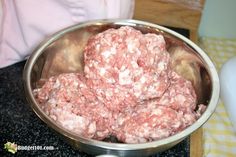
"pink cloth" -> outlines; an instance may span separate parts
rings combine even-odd
[[[27,58],[36,46],[46,37],[65,27],[81,22],[88,20],[98,19],[121,18],[123,19],[128,18],[132,18],[134,6],[134,0],[2,0],[2,15],[0,24],[0,68],[4,67],[23,60]]]

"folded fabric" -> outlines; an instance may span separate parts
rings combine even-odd
[[[236,156],[236,135],[228,114],[225,108],[224,102],[220,100],[216,109],[213,115],[212,116],[203,127],[204,139],[203,137],[204,143],[204,156],[207,157],[225,157]],[[217,69],[220,70],[222,65],[230,58],[231,58],[236,55],[236,39],[226,39],[214,38],[204,37],[201,41],[201,46],[210,57],[214,63]]]
[[[134,6],[134,0],[39,0],[2,0],[2,12],[0,32],[0,68],[7,66],[25,59],[29,56],[34,48],[45,38],[55,32],[61,29],[74,24],[88,20],[98,19],[121,18],[132,18]]]

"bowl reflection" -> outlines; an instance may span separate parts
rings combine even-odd
[[[106,153],[124,156],[146,156],[169,148],[176,144],[182,140],[204,124],[213,113],[219,97],[219,82],[217,73],[214,66],[206,54],[196,45],[186,38],[166,28],[153,24],[145,22],[132,20],[105,20],[103,21],[95,21],[79,24],[63,30],[57,33],[43,43],[36,49],[27,62],[24,71],[24,81],[26,96],[31,106],[37,115],[47,124],[61,135],[67,139],[70,143],[86,152],[94,154],[101,154]],[[197,94],[198,105],[202,103],[207,105],[207,109],[199,119],[191,126],[173,136],[161,140],[140,144],[124,144],[112,143],[83,138],[63,128],[50,119],[40,108],[32,92],[36,88],[40,88],[49,77],[63,73],[74,72],[82,72],[84,67],[83,56],[83,50],[88,40],[91,36],[104,31],[110,28],[117,28],[128,25],[144,33],[150,33],[161,34],[164,36],[166,43],[166,47],[172,59],[171,65],[174,70],[185,78],[191,81]]]

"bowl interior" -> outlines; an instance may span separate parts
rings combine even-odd
[[[31,105],[35,111],[35,108],[39,108],[37,102],[32,96],[32,90],[42,86],[47,78],[63,73],[74,72],[82,72],[84,67],[83,58],[83,50],[88,40],[91,36],[104,31],[110,28],[118,28],[125,25],[131,26],[145,34],[148,33],[162,34],[164,36],[166,43],[166,47],[172,58],[172,65],[176,72],[192,82],[196,92],[198,104],[204,104],[208,107],[212,99],[214,77],[218,77],[215,73],[215,68],[213,67],[211,61],[200,53],[198,51],[193,45],[189,44],[188,39],[178,34],[163,27],[155,25],[151,25],[133,21],[129,22],[115,22],[106,21],[98,22],[86,23],[70,27],[57,33],[40,45],[28,60],[25,70],[27,71],[25,77],[26,82],[29,81],[27,90],[31,95]],[[214,111],[216,103],[212,103],[213,107],[209,111],[209,112],[200,123],[183,135],[175,138],[180,139],[186,136],[201,126],[210,116]],[[36,113],[44,120],[47,118],[42,118],[41,111],[37,109]],[[213,76],[211,72],[212,68],[216,76]],[[219,94],[217,90],[215,96]],[[64,128],[63,133],[67,132]],[[210,61],[212,65],[209,65]],[[216,84],[218,83],[216,78]]]
[[[110,28],[118,28],[124,25],[122,25],[107,23],[102,24],[100,23],[95,23],[95,24],[86,26],[71,30],[61,35],[58,39],[48,44],[41,52],[37,57],[33,66],[31,74],[31,83],[32,89],[39,88],[44,84],[44,80],[49,78],[49,77],[63,73],[74,72],[82,72],[84,67],[83,58],[83,50],[88,40],[91,36],[104,31]],[[176,63],[179,67],[174,70],[187,79],[191,81],[194,86],[197,96],[198,100],[198,104],[204,103],[203,104],[207,105],[211,97],[212,86],[210,74],[208,70],[208,65],[200,55],[189,45],[182,40],[160,29],[148,26],[140,25],[135,25],[134,28],[141,31],[143,34],[150,33],[161,34],[164,36],[166,43],[166,47],[173,57]],[[178,52],[180,47],[185,52]],[[186,61],[190,61],[182,65],[180,63]],[[186,64],[191,68],[186,70]]]

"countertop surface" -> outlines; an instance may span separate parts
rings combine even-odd
[[[21,62],[2,69],[0,69],[0,156],[25,156],[23,157],[32,156],[39,156],[43,157],[50,156],[62,156],[88,157],[92,157],[87,154],[73,148],[62,139],[51,129],[42,121],[40,120],[30,107],[27,102],[25,96],[23,86],[22,75],[25,62]],[[152,156],[154,157],[176,157],[188,157],[190,148],[189,143],[189,137],[174,147],[168,150]],[[51,146],[55,150],[18,150],[14,155],[4,149],[4,144],[8,142],[14,142],[19,146]]]

